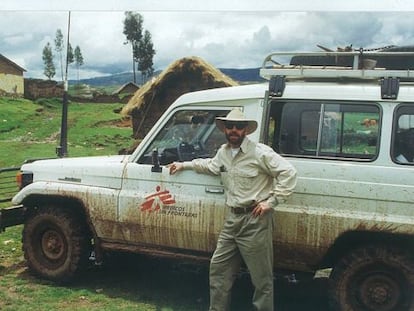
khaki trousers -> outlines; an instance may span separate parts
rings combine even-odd
[[[210,311],[224,311],[229,310],[232,287],[241,265],[243,259],[250,273],[253,284],[255,288],[253,299],[253,305],[256,311],[273,311],[273,246],[272,242],[273,222],[273,212],[269,212],[259,217],[254,217],[250,214],[234,214],[230,212],[226,219],[224,226],[219,236],[217,247],[210,262]]]

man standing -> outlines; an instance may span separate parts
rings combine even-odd
[[[216,117],[216,125],[226,136],[228,143],[221,146],[216,155],[209,159],[195,159],[190,162],[175,162],[169,165],[170,175],[185,169],[192,169],[199,173],[220,175],[226,192],[226,205],[229,210],[224,226],[219,236],[216,249],[210,262],[210,311],[224,311],[229,309],[231,288],[238,273],[243,259],[249,271],[255,290],[253,298],[253,304],[256,310],[265,311],[273,311],[273,244],[272,240],[273,228],[273,211],[277,204],[282,203],[292,192],[296,184],[296,170],[291,164],[266,145],[259,143],[252,142],[246,135],[253,133],[257,127],[257,121],[246,119],[241,110],[235,108],[225,117]]]

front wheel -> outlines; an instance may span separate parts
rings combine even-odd
[[[86,227],[82,221],[71,212],[56,207],[47,207],[41,209],[26,221],[23,231],[23,247],[24,255],[30,270],[39,276],[54,281],[65,282],[70,280],[79,269],[87,260],[90,247],[90,237],[87,233]]]
[[[381,246],[368,246],[354,250],[344,257],[339,262],[333,269],[331,275],[331,302],[332,310],[361,311],[414,311],[414,262],[407,254],[400,250],[391,247]]]

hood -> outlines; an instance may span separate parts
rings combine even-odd
[[[33,173],[33,182],[43,181],[47,182],[74,183],[102,187],[115,188],[119,189],[121,186],[121,179],[123,172],[123,168],[129,157],[128,155],[118,155],[114,156],[84,157],[65,158],[42,160],[38,160],[34,162],[23,165],[21,169],[23,172],[27,171]]]

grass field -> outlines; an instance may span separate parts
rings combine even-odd
[[[8,228],[0,236],[0,310],[20,311],[83,310],[196,311],[208,309],[208,267],[204,266],[184,265],[175,261],[149,258],[130,254],[110,254],[101,266],[92,266],[69,285],[60,285],[34,277],[27,271],[21,248],[21,234],[22,226]],[[59,131],[61,119],[61,100],[41,100],[33,102],[27,100],[0,98],[0,167],[20,166],[24,160],[32,158],[55,157],[55,149],[59,142]],[[118,150],[132,145],[131,128],[116,126],[122,123],[121,116],[113,111],[122,104],[84,104],[70,103],[68,116],[68,156],[102,155],[117,154]],[[324,285],[318,283],[294,285],[287,284],[282,277],[276,284],[277,311],[326,310],[324,296]],[[250,303],[252,292],[249,277],[245,273],[239,277],[234,290],[232,311],[250,310]],[[0,203],[0,207],[6,207],[10,203]]]

